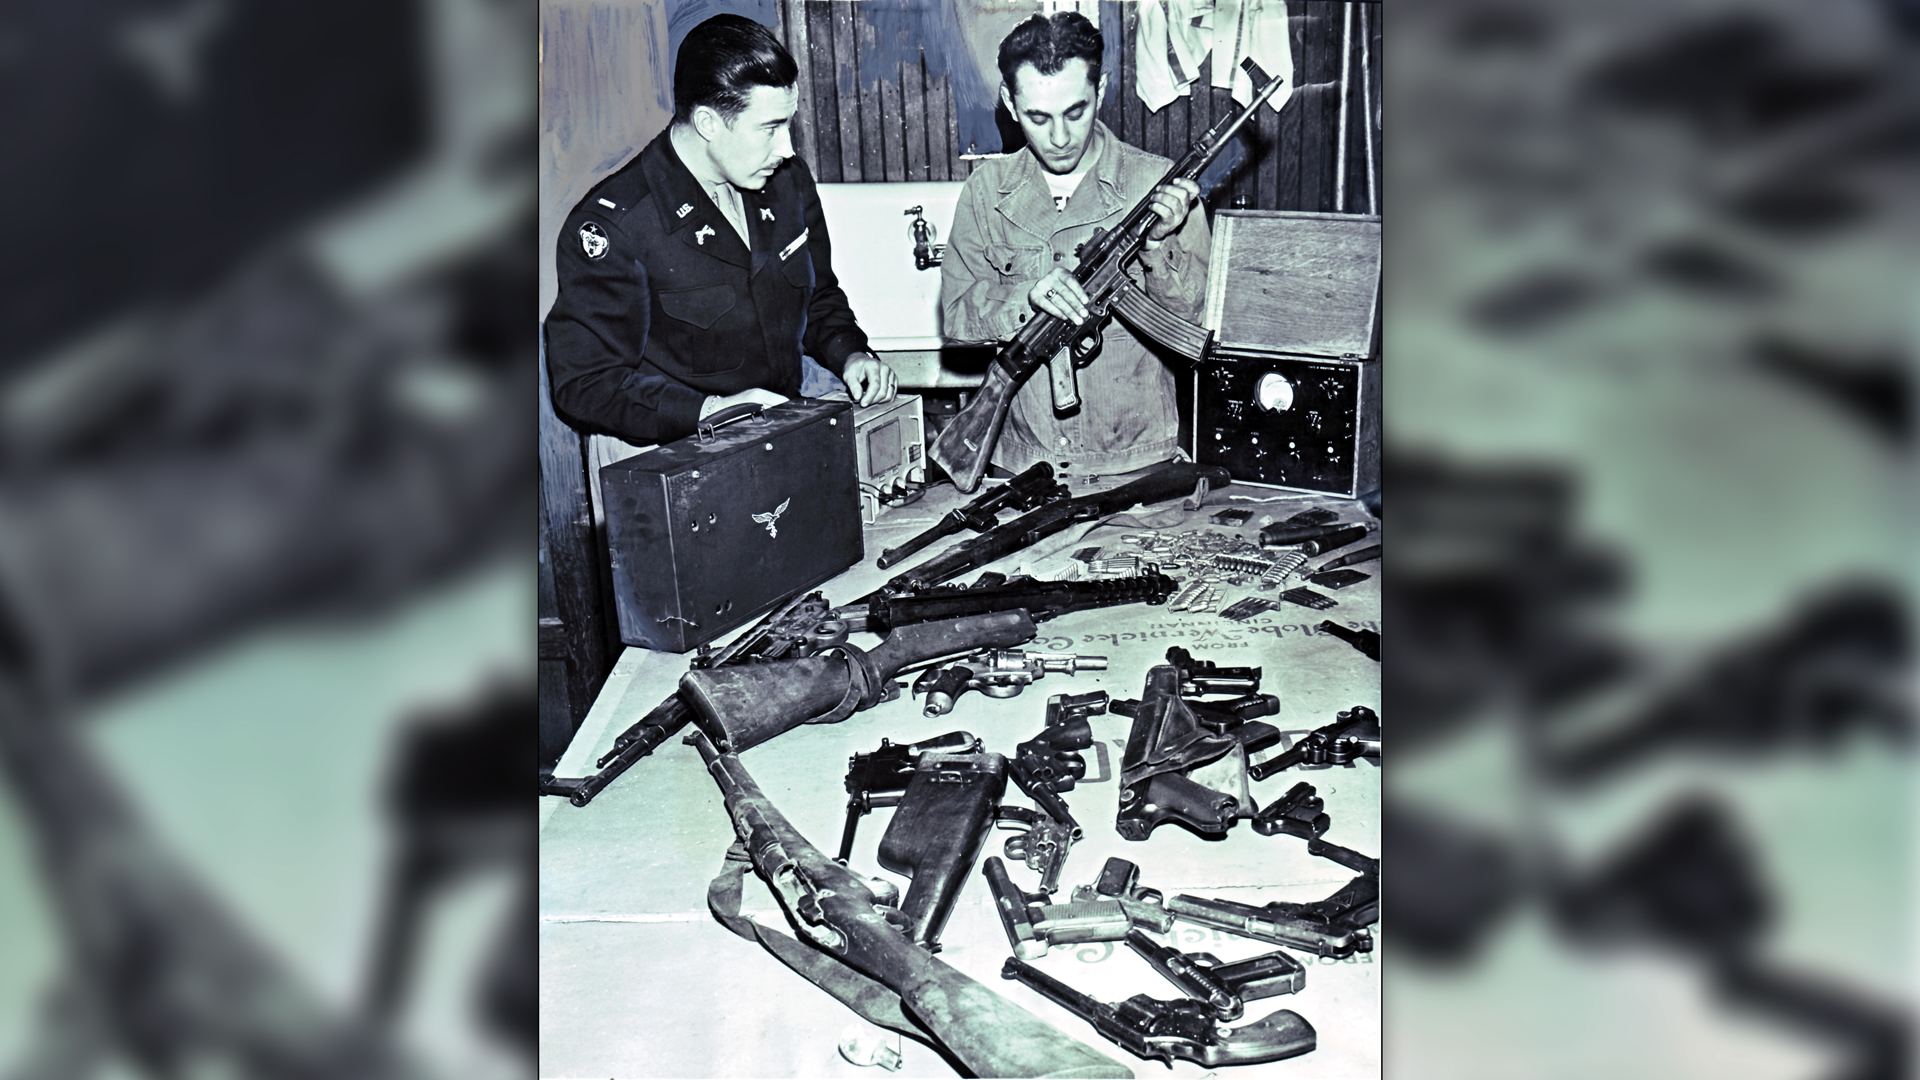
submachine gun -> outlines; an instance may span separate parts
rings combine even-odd
[[[1148,232],[1159,219],[1148,197],[1141,200],[1113,230],[1100,232],[1086,244],[1073,274],[1088,296],[1091,314],[1086,325],[1075,325],[1042,312],[1030,320],[998,353],[973,399],[943,430],[929,453],[964,493],[978,487],[1001,433],[1015,392],[1044,364],[1050,364],[1054,408],[1071,413],[1079,403],[1074,369],[1090,364],[1101,349],[1103,327],[1115,312],[1133,328],[1177,354],[1200,361],[1211,346],[1212,332],[1164,309],[1133,284],[1125,271],[1146,244]],[[1170,169],[1160,184],[1179,178],[1196,181],[1243,126],[1287,80],[1273,78],[1265,83],[1246,108],[1212,126]],[[1257,83],[1264,74],[1249,58],[1241,65]]]
[[[996,526],[998,512],[1003,509],[1026,511],[1070,495],[1067,487],[1055,480],[1052,466],[1046,462],[1038,462],[1000,487],[985,493],[948,513],[933,526],[899,546],[885,550],[875,563],[877,568],[886,569],[900,562],[935,542],[964,530],[984,532]]]

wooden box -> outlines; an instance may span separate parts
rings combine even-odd
[[[1320,213],[1222,210],[1215,215],[1205,324],[1215,332],[1216,345],[1194,371],[1193,457],[1201,464],[1227,466],[1235,482],[1354,496],[1378,488],[1381,428],[1378,329],[1381,254],[1379,217]]]

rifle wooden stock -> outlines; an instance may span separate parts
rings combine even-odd
[[[1075,325],[1041,312],[1025,324],[989,365],[985,381],[968,406],[944,428],[929,453],[962,492],[973,492],[987,469],[1014,395],[1042,364],[1055,362],[1054,390],[1056,407],[1065,412],[1078,403],[1072,366],[1089,362],[1098,348],[1100,330],[1116,309],[1137,331],[1190,358],[1201,359],[1210,343],[1211,333],[1161,308],[1133,286],[1124,269],[1141,251],[1158,216],[1152,209],[1150,192],[1113,229],[1101,232],[1086,245],[1073,274],[1089,297],[1091,313],[1087,323]],[[1155,189],[1178,177],[1196,181],[1258,108],[1286,82],[1270,78],[1245,109],[1222,120],[1193,142],[1187,153],[1170,167]],[[1056,361],[1060,353],[1071,346],[1077,356]],[[1249,59],[1242,63],[1251,76],[1256,68]]]
[[[680,694],[694,709],[696,722],[716,744],[736,753],[751,748],[806,722],[831,722],[873,704],[887,681],[904,667],[929,659],[986,648],[1007,648],[1033,639],[1036,627],[1025,611],[1013,610],[899,627],[870,652],[843,657],[822,655],[782,661],[689,671],[680,681]]]
[[[810,844],[762,792],[734,753],[721,754],[703,734],[689,736],[720,788],[736,831],[759,874],[771,885],[794,927],[817,947],[898,993],[906,1012],[977,1077],[1132,1078],[1131,1070],[1074,1040],[912,943],[899,925],[905,920],[898,910],[879,903],[864,881]]]

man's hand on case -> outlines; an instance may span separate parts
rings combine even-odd
[[[897,377],[890,368],[870,353],[857,353],[848,357],[842,370],[842,379],[857,404],[863,407],[889,401],[896,397]]]

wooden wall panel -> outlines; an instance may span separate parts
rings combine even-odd
[[[814,172],[825,183],[966,179],[974,164],[963,160],[953,67],[975,62],[959,40],[900,41],[902,19],[928,0],[779,0],[782,30],[791,47],[804,42],[811,55],[802,64],[802,121],[811,120],[813,131],[796,139],[797,150],[810,142]],[[1381,143],[1361,89],[1364,80],[1377,116],[1381,55],[1380,4],[1356,2],[1353,40],[1343,41],[1346,0],[1295,0],[1288,5],[1294,48],[1293,96],[1279,113],[1263,108],[1244,144],[1252,152],[1214,204],[1255,209],[1366,212],[1369,199],[1367,148],[1371,140],[1377,179]],[[1188,95],[1154,114],[1135,95],[1138,0],[1106,0],[1098,5],[1103,32],[1120,37],[1099,115],[1124,141],[1165,157],[1179,157],[1193,139],[1235,108],[1228,91],[1211,87],[1211,56]],[[1342,47],[1352,48],[1347,154],[1338,154]],[[1337,169],[1346,169],[1346,203],[1336,207]],[[999,147],[978,146],[983,154]]]

